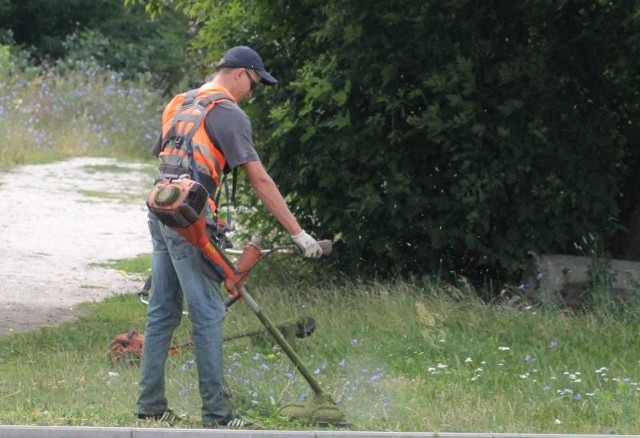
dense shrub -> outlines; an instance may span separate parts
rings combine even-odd
[[[474,2],[466,0],[425,2],[369,2],[365,8],[360,1],[298,2],[256,2],[183,0],[175,2],[185,11],[203,19],[199,43],[218,57],[224,47],[245,42],[258,49],[283,85],[260,96],[251,110],[264,159],[309,231],[338,240],[341,246],[335,257],[343,271],[382,276],[395,274],[460,273],[476,279],[514,279],[525,266],[528,252],[573,251],[573,243],[589,233],[606,242],[620,228],[619,201],[631,169],[626,165],[639,138],[636,126],[640,109],[637,98],[638,79],[634,69],[640,28],[638,5],[633,2]]]

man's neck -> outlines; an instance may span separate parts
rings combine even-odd
[[[209,89],[224,93],[233,98],[234,101],[237,102],[237,98],[233,93],[228,86],[225,85],[225,81],[217,79],[217,76],[210,81],[206,83],[199,88],[204,89]]]

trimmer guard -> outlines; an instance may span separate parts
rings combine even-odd
[[[320,425],[331,425],[345,427],[351,424],[345,420],[345,414],[341,407],[336,404],[327,394],[314,394],[310,399],[303,402],[296,402],[290,403],[282,407],[279,411],[281,415],[289,420]]]

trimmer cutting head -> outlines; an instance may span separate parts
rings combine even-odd
[[[296,402],[285,405],[279,411],[281,415],[291,421],[297,421],[316,425],[327,426],[347,427],[351,424],[345,420],[345,414],[341,407],[336,404],[327,394],[314,394],[311,398],[303,402]]]

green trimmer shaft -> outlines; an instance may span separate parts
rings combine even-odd
[[[240,290],[240,294],[246,303],[292,362],[314,391],[314,397],[303,402],[296,402],[285,405],[280,409],[280,413],[290,420],[322,425],[328,425],[345,426],[349,424],[345,419],[344,411],[327,395],[309,370],[304,364],[280,331],[267,317],[248,291],[246,283]]]

